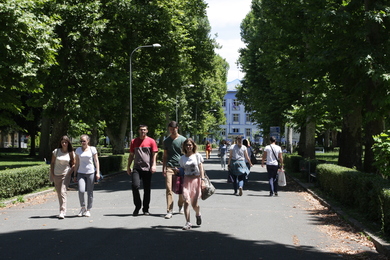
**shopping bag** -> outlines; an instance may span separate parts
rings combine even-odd
[[[278,186],[286,186],[287,182],[286,184],[286,180],[285,173],[283,169],[279,169],[278,172]]]

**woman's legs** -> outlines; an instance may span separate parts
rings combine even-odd
[[[78,186],[79,192],[78,190],[80,205],[83,208],[85,208],[85,200],[84,195],[86,191],[87,193],[88,201],[87,210],[89,210],[92,208],[93,198],[94,178],[94,174],[88,174],[78,173]]]
[[[69,183],[70,177],[69,173],[68,175],[55,175],[54,177],[54,181],[55,187],[58,197],[60,209],[60,215],[62,212],[65,216],[66,212],[66,206],[67,190],[67,186]]]

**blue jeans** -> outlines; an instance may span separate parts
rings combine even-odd
[[[244,184],[244,182],[246,174],[244,174],[237,176],[232,174],[233,182],[234,193],[237,193],[239,187],[243,188]]]
[[[277,175],[278,170],[278,166],[276,165],[267,165],[267,169],[269,182],[270,191],[270,195],[277,193],[278,183],[278,173]]]
[[[145,212],[149,212],[149,206],[151,198],[151,183],[152,173],[149,171],[144,171],[136,169],[133,169],[132,176],[132,186],[133,200],[136,210],[140,210],[141,208],[141,203],[143,206],[142,211]],[[141,181],[142,179],[144,191],[143,202],[142,204],[140,194],[139,190],[141,186]]]

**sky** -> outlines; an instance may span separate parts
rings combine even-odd
[[[219,44],[222,45],[222,49],[217,49],[216,52],[229,63],[230,68],[228,72],[228,78],[227,83],[237,79],[241,80],[244,74],[238,70],[236,63],[239,56],[238,49],[245,47],[244,43],[241,41],[240,30],[240,25],[242,21],[249,12],[251,5],[251,0],[204,0],[208,4],[207,13],[211,28],[211,34],[213,39],[215,34],[219,34],[216,39]]]

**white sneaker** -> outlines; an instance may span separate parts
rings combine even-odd
[[[91,215],[90,211],[88,209],[85,214],[85,217],[90,217]]]
[[[190,230],[192,226],[193,225],[189,222],[188,222],[184,225],[186,226],[183,226],[182,230]]]
[[[169,212],[165,215],[165,219],[169,219],[172,218],[172,214],[173,213]]]
[[[58,217],[60,219],[64,219],[65,218],[65,214],[62,212],[61,212]]]
[[[184,214],[184,207],[179,207],[179,214]]]
[[[76,216],[80,217],[85,216],[86,212],[86,209],[85,208],[81,208],[81,209],[78,215]]]

